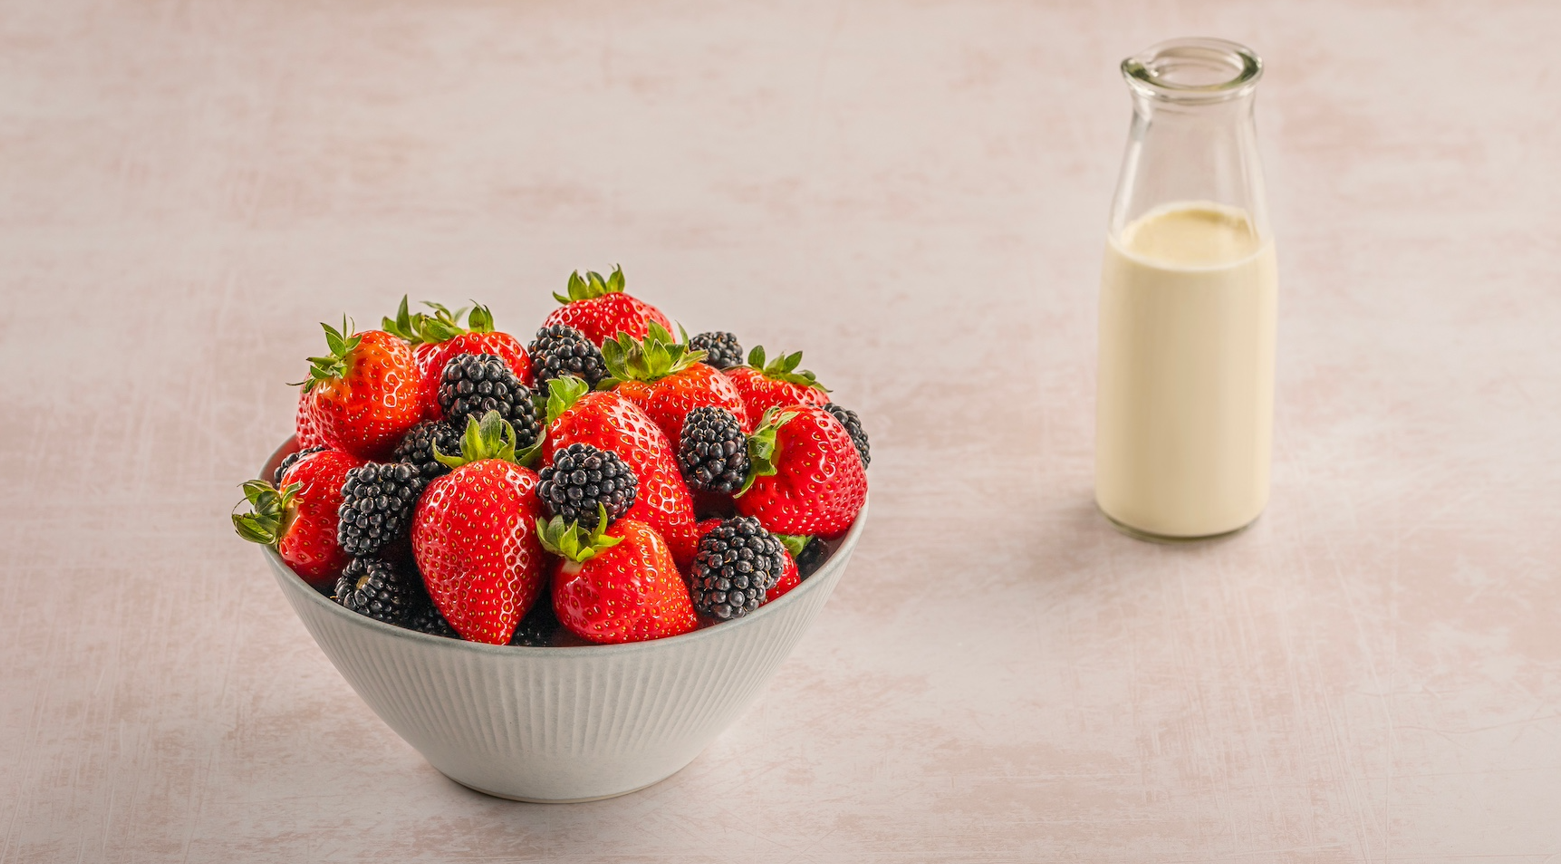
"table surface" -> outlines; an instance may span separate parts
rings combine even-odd
[[[1551,3],[1461,4],[580,3],[15,0],[0,17],[0,359],[0,609],[0,861],[1280,861],[1561,861],[1561,291],[1561,123],[1553,49],[1561,8]],[[798,349],[873,434],[873,520],[841,588],[757,704],[689,767],[653,789],[598,804],[537,807],[484,798],[443,778],[375,717],[328,664],[227,517],[243,480],[289,430],[293,381],[322,345],[317,320],[377,321],[401,296],[490,303],[501,326],[530,332],[571,270],[617,263],[636,290],[696,330],[722,328],[776,348]],[[1139,543],[1114,532],[1091,506],[1096,292],[1106,213],[1130,112],[1118,59],[1168,36],[1209,33],[1251,43],[1268,61],[1258,114],[1283,272],[1273,502],[1254,528],[1229,540],[1177,548]]]

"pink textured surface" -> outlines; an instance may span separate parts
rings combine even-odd
[[[15,0],[0,15],[0,366],[0,609],[0,861],[1371,861],[1561,861],[1561,352],[1559,116],[1552,71],[1556,4],[847,3],[143,2]],[[545,808],[484,799],[441,778],[366,709],[311,642],[251,550],[225,524],[238,484],[287,432],[303,357],[321,347],[316,320],[376,321],[401,295],[491,303],[500,324],[524,332],[545,315],[570,268],[617,263],[635,288],[695,330],[723,326],[774,350],[798,348],[874,434],[874,521],[840,590],[758,705],[687,770],[653,789],[607,803]],[[1095,293],[1105,217],[1129,112],[1115,62],[1161,37],[1215,34],[1253,44],[1270,64],[1258,101],[1282,271],[1274,501],[1254,529],[1226,542],[1183,549],[1144,545],[1115,534],[1091,508]]]

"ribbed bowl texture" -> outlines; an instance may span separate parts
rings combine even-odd
[[[485,645],[437,637],[381,623],[347,610],[309,587],[269,548],[262,549],[285,596],[322,650],[355,691],[384,722],[450,779],[488,795],[533,802],[577,802],[610,797],[646,788],[685,767],[752,703],[823,607],[840,578],[866,522],[865,507],[840,545],[810,578],[784,596],[746,616],[677,637],[631,644],[536,648]],[[263,477],[293,448],[289,444],[271,458]]]

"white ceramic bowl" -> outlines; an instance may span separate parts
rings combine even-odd
[[[537,802],[576,802],[612,797],[648,787],[685,767],[752,703],[822,608],[843,573],[867,518],[865,507],[833,555],[798,587],[745,617],[676,637],[632,644],[552,648],[495,646],[437,637],[381,623],[343,608],[309,587],[268,547],[262,550],[284,594],[326,656],[373,711],[445,776],[475,790],[498,797]],[[283,456],[295,448],[291,443],[276,452],[260,476],[268,478]]]

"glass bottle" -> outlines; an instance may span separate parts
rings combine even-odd
[[[1121,68],[1131,92],[1135,111],[1110,217],[1100,296],[1096,477],[1096,502],[1105,515],[1129,534],[1159,540],[1197,539],[1237,531],[1256,519],[1267,503],[1272,430],[1277,278],[1274,244],[1267,219],[1253,116],[1254,93],[1263,64],[1250,49],[1229,41],[1202,38],[1167,41],[1123,61]]]

